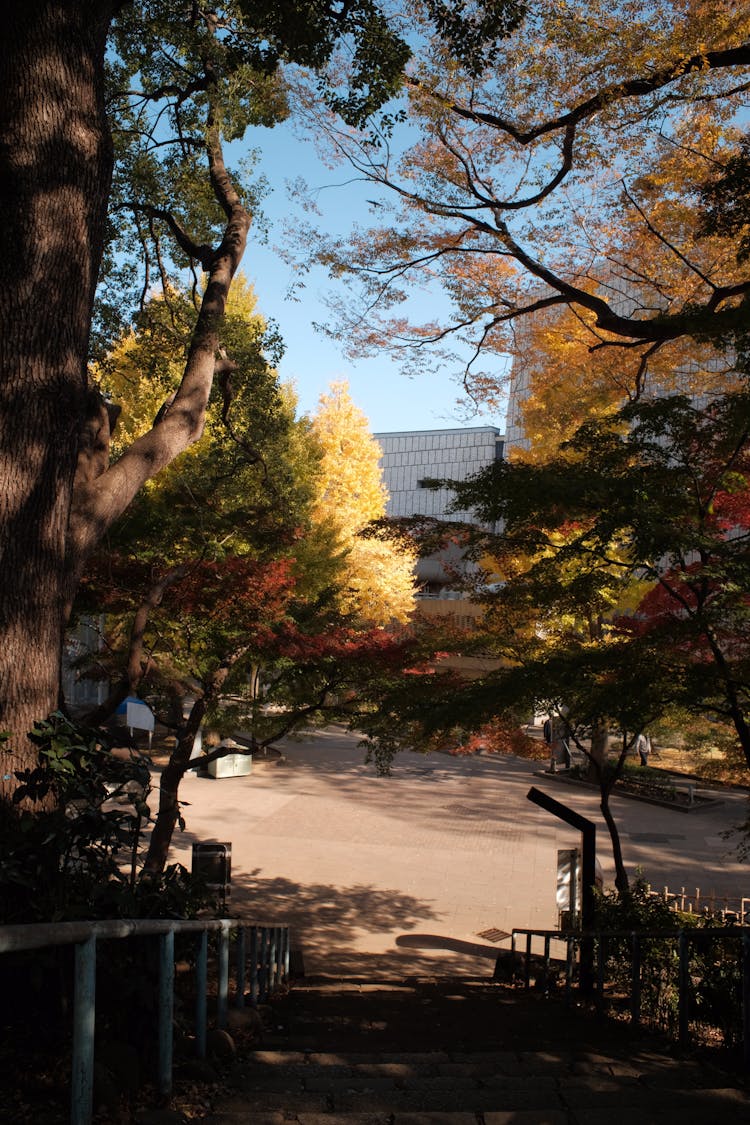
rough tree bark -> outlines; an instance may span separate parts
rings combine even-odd
[[[4,210],[0,239],[0,602],[0,728],[10,732],[13,755],[0,772],[0,799],[9,797],[17,784],[12,772],[33,762],[34,751],[25,736],[34,721],[49,714],[57,705],[63,631],[85,560],[144,483],[201,436],[219,349],[219,333],[229,289],[245,248],[251,217],[242,204],[224,166],[210,60],[205,65],[205,87],[208,98],[206,153],[212,189],[227,218],[222,240],[216,249],[196,244],[166,215],[172,235],[207,274],[206,289],[180,387],[166,413],[111,466],[108,459],[113,413],[87,383],[86,367],[94,291],[102,254],[113,159],[103,97],[104,60],[107,30],[120,3],[92,0],[14,0],[6,14],[0,46],[0,202]]]
[[[25,764],[25,731],[56,706],[62,639],[66,537],[77,458],[77,442],[87,398],[86,367],[94,290],[101,258],[112,167],[112,151],[103,98],[103,63],[106,37],[115,3],[21,0],[5,6],[0,51],[0,365],[0,729],[14,732],[15,767]],[[7,765],[0,772],[0,795],[15,787]]]

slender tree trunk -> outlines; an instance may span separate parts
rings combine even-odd
[[[744,708],[741,701],[736,682],[729,663],[711,628],[705,626],[703,632],[707,639],[723,685],[731,719],[735,728],[748,767],[750,767],[750,730]]]
[[[206,699],[204,695],[194,703],[189,716],[178,737],[177,743],[159,780],[159,806],[143,869],[145,876],[155,876],[160,874],[165,866],[174,830],[179,818],[179,786],[189,766],[195,738],[206,711]]]
[[[5,7],[0,54],[0,206],[0,620],[0,729],[12,732],[13,765],[0,772],[0,800],[9,798],[16,787],[14,771],[34,762],[36,752],[25,736],[34,721],[45,716],[57,706],[64,624],[86,559],[145,482],[201,436],[214,374],[227,295],[245,248],[251,218],[225,167],[221,144],[219,83],[208,49],[204,61],[207,82],[206,155],[211,187],[227,219],[222,238],[215,250],[197,245],[167,217],[181,248],[205,266],[208,280],[180,386],[166,415],[110,465],[108,454],[114,412],[87,385],[86,367],[94,292],[102,253],[113,160],[104,102],[104,60],[108,27],[122,0],[9,0]]]
[[[591,731],[591,744],[589,758],[589,779],[596,780],[604,777],[606,768],[609,739],[609,727],[607,721],[600,718],[593,723]]]
[[[101,258],[112,167],[111,143],[104,109],[103,76],[105,41],[114,5],[103,0],[12,0],[4,6],[0,56],[0,463],[0,729],[14,731],[15,768],[28,762],[31,749],[23,733],[57,706],[63,626],[66,539],[79,436],[88,398],[86,369],[93,297]],[[0,797],[14,789],[14,780],[7,770],[0,771]]]
[[[622,895],[626,894],[629,889],[629,880],[624,862],[619,832],[610,805],[611,785],[601,784],[600,808],[610,836],[615,867],[615,885],[618,891]]]
[[[160,875],[164,868],[175,827],[179,818],[179,786],[189,767],[195,738],[208,707],[219,695],[233,664],[243,655],[245,649],[233,654],[215,671],[206,684],[202,695],[196,701],[184,726],[180,732],[177,743],[161,776],[159,784],[159,806],[144,865],[144,876]]]

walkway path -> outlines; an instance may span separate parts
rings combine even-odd
[[[598,813],[596,794],[533,777],[535,763],[507,758],[402,755],[396,762],[392,778],[376,778],[352,736],[334,729],[283,746],[286,764],[256,770],[248,777],[216,780],[189,776],[182,785],[187,831],[176,835],[173,857],[189,865],[192,841],[232,841],[232,908],[268,920],[289,921],[304,953],[306,973],[405,975],[411,973],[485,973],[496,948],[483,934],[519,927],[547,928],[556,925],[555,878],[557,849],[577,845],[576,833],[525,799],[532,783],[599,823],[599,854],[606,880],[613,879],[608,838]],[[628,867],[642,866],[651,883],[737,896],[750,894],[750,868],[737,864],[720,832],[746,819],[747,795],[727,791],[716,809],[686,814],[621,799],[614,800]]]
[[[206,1125],[281,1125],[295,1120],[298,1125],[634,1125],[709,1125],[745,1125],[750,1119],[750,1096],[735,1079],[703,1060],[676,1058],[663,1050],[659,1041],[615,1021],[597,1021],[577,1009],[493,985],[463,979],[450,981],[354,984],[295,988],[275,1006],[273,1039],[250,1053],[241,1053],[231,1077],[232,1092],[220,1099]]]

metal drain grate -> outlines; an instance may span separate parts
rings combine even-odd
[[[476,936],[491,942],[496,943],[510,936],[508,932],[495,928],[491,928],[477,933]]]

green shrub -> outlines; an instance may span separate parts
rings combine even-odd
[[[735,1046],[741,1037],[741,933],[737,927],[715,915],[691,915],[672,910],[662,897],[650,891],[644,879],[639,874],[628,893],[598,892],[596,900],[595,929],[605,931],[624,931],[628,934],[660,931],[668,936],[643,937],[640,943],[641,965],[641,1011],[643,1021],[676,1035],[679,1006],[679,931],[690,931],[688,972],[689,982],[688,1012],[693,1034],[707,1041],[720,1037],[726,1046]],[[605,938],[606,978],[616,996],[629,1003],[631,988],[631,938]],[[711,930],[718,935],[715,940],[699,935]]]
[[[4,860],[0,868],[0,921],[4,923],[41,922],[119,917],[192,916],[204,901],[184,867],[172,866],[159,878],[139,878],[139,860],[142,832],[149,819],[150,772],[148,759],[134,750],[113,752],[101,731],[80,727],[58,712],[36,725],[30,737],[38,748],[38,764],[32,769],[15,772],[19,783],[12,805],[0,804],[0,846]],[[41,812],[28,807],[28,802],[46,802]]]

